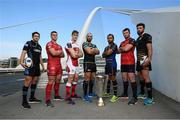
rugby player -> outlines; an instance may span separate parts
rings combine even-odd
[[[129,81],[130,81],[133,94],[132,98],[128,103],[129,105],[133,105],[137,103],[137,86],[135,78],[135,59],[134,55],[135,45],[135,41],[134,39],[130,37],[130,29],[128,28],[124,28],[122,32],[125,39],[123,42],[121,42],[119,49],[120,54],[121,52],[121,74],[123,82],[124,92],[120,97],[120,98],[127,99],[128,99],[128,89]]]
[[[109,34],[108,33],[107,38],[109,45],[106,47],[105,48],[103,53],[102,56],[106,59],[105,74],[108,75],[107,90],[107,92],[102,96],[105,97],[110,97],[111,95],[110,93],[111,81],[113,86],[113,91],[114,93],[110,101],[110,102],[114,102],[113,103],[117,101],[120,98],[117,95],[117,88],[118,86],[116,78],[117,66],[116,58],[116,54],[120,52],[118,52],[118,48],[117,46],[114,42],[114,36],[113,34]]]
[[[41,55],[42,49],[39,43],[38,42],[40,38],[40,34],[37,32],[33,32],[32,35],[32,40],[26,42],[23,48],[20,58],[20,63],[25,70],[24,73],[25,77],[24,84],[22,91],[23,95],[22,94],[23,99],[22,100],[22,104],[23,108],[31,109],[30,108],[32,107],[28,104],[31,103],[38,103],[42,101],[38,99],[35,96],[35,91],[37,86],[38,78],[40,75],[40,63],[44,72],[45,68],[44,70],[44,66]],[[27,57],[31,58],[32,62],[32,63],[31,67],[26,66],[26,64],[24,62],[25,57],[27,54]],[[31,94],[29,99],[29,103],[27,100],[27,97],[29,85],[31,88]]]
[[[79,69],[78,64],[78,59],[82,57],[83,57],[83,53],[81,49],[80,50],[80,46],[77,44],[77,40],[79,32],[77,30],[73,30],[71,35],[72,35],[71,41],[68,43],[67,44],[65,48],[67,53],[67,63],[66,61],[67,66],[68,78],[68,82],[66,84],[66,96],[65,100],[70,104],[74,105],[76,103],[71,99],[74,98],[81,98],[80,96],[75,93],[76,88],[78,80]],[[72,87],[72,92],[71,90]]]
[[[83,43],[82,46],[84,53],[84,65],[83,63],[84,70],[84,74],[85,78],[83,82],[83,87],[84,95],[83,99],[88,102],[91,102],[91,97],[93,97],[97,95],[94,93],[93,92],[94,79],[95,79],[96,70],[95,55],[98,55],[100,53],[96,45],[92,43],[93,36],[92,33],[88,33],[86,37],[86,42]],[[87,95],[88,89],[89,86],[89,92]]]
[[[62,48],[57,42],[58,37],[58,33],[56,31],[52,31],[51,34],[51,41],[46,44],[46,50],[48,58],[47,68],[48,82],[46,88],[46,104],[49,108],[50,105],[50,107],[54,107],[54,106],[51,101],[51,95],[52,87],[54,87],[54,96],[54,100],[58,100],[62,101],[63,99],[59,94],[60,81],[62,77],[62,72],[63,74],[61,63],[61,58],[65,57],[64,56],[64,54]],[[54,83],[54,86],[53,85]]]
[[[136,41],[137,59],[137,65],[136,69],[139,73],[140,79],[141,90],[139,95],[138,98],[140,98],[144,99],[144,104],[146,105],[150,105],[154,103],[152,96],[152,82],[151,82],[149,73],[152,69],[151,64],[153,51],[152,44],[152,36],[144,31],[145,29],[145,24],[143,23],[139,23],[136,25],[137,31],[137,33],[139,36]],[[147,58],[144,63],[141,64],[140,62],[146,55],[147,57]],[[147,97],[145,97],[145,85],[147,89]]]

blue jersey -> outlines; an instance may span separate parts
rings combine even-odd
[[[117,67],[116,56],[117,52],[118,54],[118,49],[116,44],[114,43],[110,44],[112,45],[107,46],[104,50],[105,51],[109,49],[109,48],[113,50],[112,54],[107,56],[105,56],[106,61],[106,65],[110,66],[111,67]]]

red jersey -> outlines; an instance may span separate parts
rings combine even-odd
[[[67,65],[70,66],[78,66],[78,58],[72,58],[68,50],[68,48],[66,45],[67,59]],[[71,43],[73,50],[74,48],[74,51],[78,53],[80,49],[79,45],[76,43],[72,43],[71,41],[70,45]]]
[[[122,52],[121,55],[121,65],[134,65],[135,63],[134,51],[135,47],[135,40],[132,38],[128,39],[127,39],[122,42],[121,41],[120,47],[123,47],[127,45],[128,44],[132,44],[133,45],[133,49],[132,47],[128,52]]]
[[[52,41],[51,41],[47,43],[46,46],[46,50],[48,57],[48,67],[49,65],[52,66],[61,65],[61,61],[60,63],[61,60],[61,57],[59,56],[54,56],[50,53],[49,49],[52,48],[56,51],[62,51],[62,47],[56,43]]]

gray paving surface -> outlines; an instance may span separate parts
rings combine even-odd
[[[43,100],[43,102],[38,104],[31,104],[32,109],[28,110],[29,109],[23,109],[21,106],[21,91],[19,91],[14,94],[6,96],[0,96],[0,118],[3,119],[7,118],[9,119],[13,118],[20,119],[26,119],[24,118],[32,119],[36,118],[37,119],[42,119],[40,118],[47,119],[60,119],[58,118],[65,119],[87,119],[85,118],[92,119],[118,119],[122,118],[129,119],[127,118],[140,119],[155,119],[153,118],[160,119],[166,119],[164,118],[174,119],[172,118],[180,119],[180,104],[173,100],[154,90],[154,98],[156,103],[154,105],[150,106],[144,106],[142,100],[139,100],[137,105],[131,106],[127,105],[128,101],[129,100],[119,100],[119,101],[115,103],[111,103],[109,102],[109,98],[104,99],[105,103],[105,107],[97,107],[96,102],[97,104],[97,99],[95,98],[93,99],[93,103],[87,103],[81,100],[82,99],[75,99],[76,105],[68,105],[64,100],[63,102],[57,101],[53,101],[53,102],[55,106],[54,108],[47,108],[44,103],[45,89],[42,88],[37,90],[36,96],[41,99]],[[65,86],[63,83],[60,88],[60,94],[65,97]],[[78,85],[77,93],[81,95],[82,95],[82,85],[80,82]],[[123,91],[122,90],[122,84],[119,79],[119,91]]]

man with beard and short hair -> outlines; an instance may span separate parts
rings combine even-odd
[[[146,105],[150,105],[154,103],[152,96],[152,83],[150,79],[149,72],[150,71],[152,70],[151,65],[153,51],[152,44],[152,36],[144,31],[145,29],[145,24],[143,23],[139,23],[136,25],[137,31],[137,33],[139,36],[136,41],[137,59],[137,66],[136,70],[137,70],[140,77],[140,80],[141,90],[139,95],[138,98],[143,98],[144,100],[144,104]],[[144,88],[146,85],[147,91],[147,99],[145,96],[145,92]]]
[[[120,98],[127,99],[128,99],[128,89],[129,81],[130,81],[133,94],[132,98],[128,103],[129,105],[133,105],[137,103],[137,87],[135,77],[135,60],[134,53],[135,45],[135,41],[134,39],[130,37],[130,29],[128,28],[124,28],[122,32],[125,39],[123,42],[121,42],[119,49],[120,54],[121,52],[121,74],[123,82],[124,89],[124,93],[120,96]]]
[[[83,82],[83,87],[84,95],[83,99],[87,102],[91,102],[91,97],[96,96],[95,92],[94,94],[93,92],[93,88],[95,76],[96,70],[95,55],[98,55],[100,53],[98,49],[95,44],[92,44],[91,40],[92,42],[93,37],[92,33],[88,33],[86,37],[86,42],[83,43],[82,46],[84,53],[84,71],[85,75],[84,73],[85,78]],[[87,94],[88,87],[89,85],[89,94]]]
[[[113,87],[113,91],[114,93],[110,101],[110,102],[114,102],[113,103],[117,101],[119,98],[117,94],[117,88],[118,86],[116,78],[117,66],[116,58],[116,54],[120,52],[118,52],[118,48],[117,46],[114,42],[114,35],[112,34],[108,34],[107,36],[108,44],[110,44],[106,47],[105,48],[103,54],[102,53],[103,58],[105,58],[106,59],[105,74],[108,75],[107,90],[105,94],[104,93],[103,97],[109,97],[112,95],[110,94],[111,82],[112,82]]]

